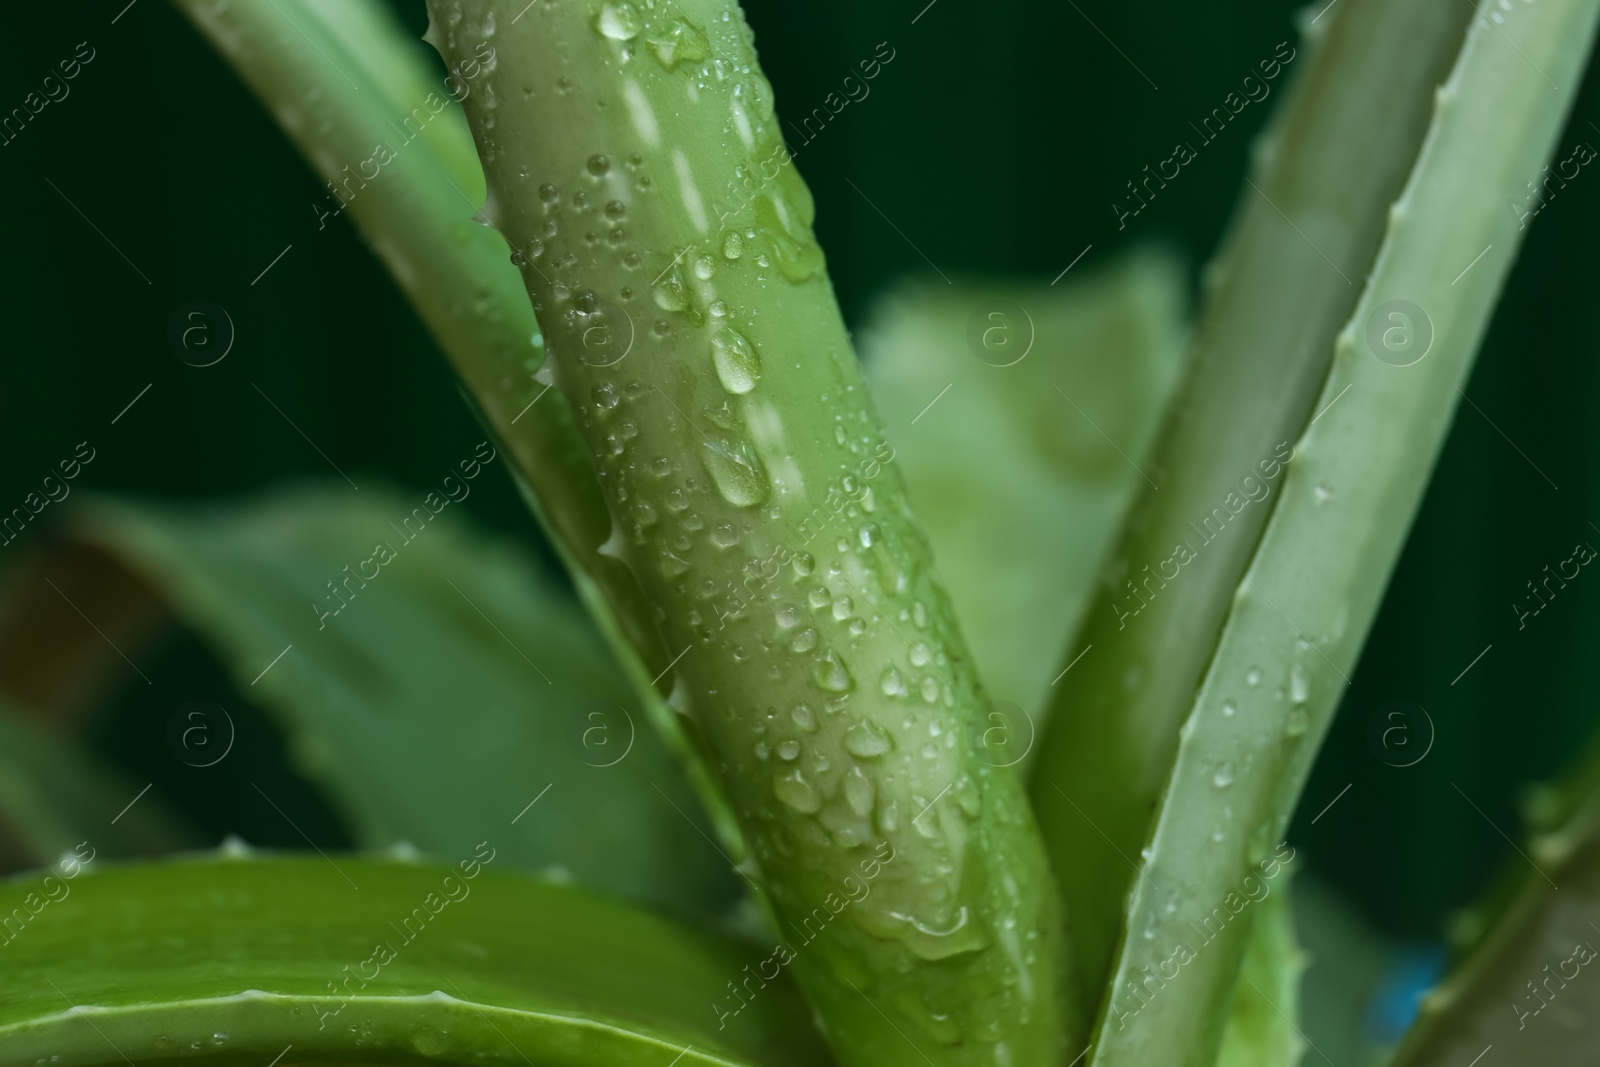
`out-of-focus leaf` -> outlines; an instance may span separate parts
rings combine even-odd
[[[122,780],[84,753],[37,728],[5,701],[0,699],[0,852],[0,869],[13,870],[47,863],[89,838],[101,854],[120,857],[161,854],[198,843],[170,820],[154,797],[143,797],[140,785]]]
[[[486,827],[519,817],[499,846],[505,866],[549,870],[587,886],[708,915],[722,910],[737,893],[737,880],[690,819],[699,812],[681,774],[643,718],[623,676],[574,602],[548,584],[521,554],[469,528],[442,492],[397,494],[366,485],[358,493],[344,488],[299,488],[239,507],[191,510],[106,502],[84,508],[75,527],[78,535],[113,551],[169,595],[178,614],[215,645],[242,689],[280,718],[299,767],[324,789],[361,843],[380,847],[403,839],[431,855],[453,856],[483,837]]]
[[[1017,704],[1031,715],[1039,709],[1120,519],[1142,477],[1139,469],[1177,379],[1182,351],[1183,275],[1167,255],[1145,251],[1052,285],[987,283],[908,286],[884,300],[860,339],[867,375],[918,513],[990,696]]]
[[[1261,902],[1234,996],[1216,1067],[1296,1067],[1305,1048],[1295,1024],[1299,1014],[1301,976],[1305,959],[1296,941],[1293,910],[1289,898],[1287,877]]]
[[[398,19],[380,4],[342,0],[332,3],[318,2],[278,5],[277,15],[303,33],[312,27],[302,27],[298,19],[305,16],[320,22],[320,30],[357,63],[363,76],[382,94],[392,125],[382,136],[394,133],[407,141],[418,135],[439,160],[463,196],[480,205],[485,198],[485,183],[471,135],[458,101],[475,90],[473,79],[465,73],[445,73],[428,47],[407,32]]]
[[[1447,1067],[1469,1063],[1492,1045],[1500,1062],[1537,1064],[1541,1067],[1586,1067],[1595,1063],[1600,1049],[1600,787],[1600,750],[1597,746],[1564,782],[1534,791],[1529,813],[1531,823],[1545,829],[1531,838],[1527,848],[1507,857],[1505,868],[1482,905],[1459,920],[1455,930],[1462,957],[1453,972],[1423,1000],[1423,1012],[1394,1059],[1395,1067]]]
[[[753,972],[767,953],[567,888],[499,871],[503,847],[519,833],[506,815],[487,819],[482,835],[446,868],[345,856],[256,859],[226,855],[84,872],[68,862],[0,885],[0,915],[13,917],[0,951],[0,1067],[208,1061],[225,1064],[407,1062],[563,1067],[735,1064],[806,1067],[830,1062],[788,977],[750,981],[747,1004],[735,1015],[728,986]]]
[[[1370,1025],[1372,1005],[1385,980],[1401,963],[1400,955],[1340,893],[1309,870],[1301,870],[1295,877],[1293,904],[1297,934],[1308,960],[1302,984],[1300,1028],[1319,1054],[1308,1054],[1306,1062],[1324,1063],[1323,1057],[1341,1067],[1364,1067],[1387,1060],[1389,1050],[1382,1047]]]

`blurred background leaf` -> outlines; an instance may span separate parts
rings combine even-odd
[[[169,598],[177,615],[208,640],[236,682],[274,716],[287,737],[295,767],[322,790],[359,846],[383,847],[403,841],[436,858],[466,853],[493,826],[517,823],[499,846],[504,864],[690,912],[715,917],[738,895],[737,878],[707,845],[695,800],[586,615],[503,538],[488,537],[455,515],[444,492],[403,494],[369,482],[358,494],[341,483],[287,489],[241,505],[183,509],[100,501],[80,505],[73,533],[115,554]],[[179,757],[204,768],[223,758],[219,741],[196,733]],[[467,500],[474,482],[458,478],[449,483]],[[231,740],[232,727],[221,721],[205,725]]]
[[[965,282],[953,291],[931,282],[905,285],[880,301],[858,340],[876,402],[990,698],[1017,705],[1034,719],[1141,474],[1137,466],[1149,447],[1178,375],[1183,348],[1183,272],[1172,256],[1145,249],[1058,284]],[[1021,759],[1027,724],[1006,724],[1017,733],[1015,758]]]
[[[112,857],[155,855],[198,846],[199,838],[177,823],[156,799],[143,804],[141,787],[109,770],[74,745],[46,732],[4,700],[0,700],[0,865],[0,871],[47,866],[90,839],[97,854]]]

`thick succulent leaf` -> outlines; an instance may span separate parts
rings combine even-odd
[[[498,815],[483,822],[490,841],[472,845],[449,868],[344,856],[259,859],[230,854],[86,872],[75,861],[0,884],[0,913],[10,920],[0,954],[0,1067],[92,1065],[211,1059],[226,1063],[399,1062],[586,1067],[645,1063],[811,1065],[829,1062],[787,977],[750,981],[750,1003],[722,1020],[712,1006],[731,996],[726,987],[753,972],[762,952],[567,888],[500,871],[496,847],[517,833]]]
[[[783,135],[741,11],[733,0],[679,0],[671,5],[535,4],[512,0],[429,0],[430,39],[450,63],[466,63],[491,41],[498,57],[464,103],[491,189],[485,216],[511,240],[547,341],[554,381],[572,409],[613,521],[603,549],[652,608],[655,633],[634,646],[642,659],[663,646],[677,659],[657,682],[699,737],[742,829],[751,871],[781,929],[801,928],[816,909],[882,873],[862,902],[842,909],[793,965],[840,1057],[853,1064],[901,1063],[909,1054],[947,1065],[1052,1063],[1074,1043],[1081,1019],[1058,961],[1066,951],[1057,899],[1019,779],[972,740],[984,713],[981,687],[872,407],[812,230],[812,197],[784,154]]]
[[[683,724],[654,688],[679,650],[661,643],[649,603],[621,560],[605,551],[613,526],[568,403],[553,384],[538,325],[501,233],[483,225],[484,177],[458,102],[485,89],[484,73],[495,64],[493,46],[455,63],[450,78],[433,80],[437,62],[426,60],[382,0],[341,0],[337,5],[291,0],[237,4],[226,0],[174,0],[258,97],[330,189],[327,211],[349,214],[460,375],[468,397],[503,449],[527,500],[646,708],[647,716],[684,763],[728,853],[738,858],[744,851],[737,828]],[[351,161],[381,159],[383,181],[352,181]],[[345,77],[329,78],[329,62],[335,60]]]
[[[1169,256],[1148,251],[1123,258],[1099,273],[1070,276],[1056,286],[983,284],[906,287],[883,301],[859,339],[868,379],[928,538],[991,697],[1014,703],[1034,716],[1060,667],[1056,660],[1075,628],[1123,513],[1143,479],[1139,470],[1176,381],[1182,352],[1183,273]]]
[[[336,3],[295,1],[275,4],[275,15],[300,34],[315,35],[319,47],[334,47],[353,63],[361,83],[381,94],[383,101],[376,109],[390,111],[390,127],[374,131],[381,140],[396,132],[409,141],[417,136],[443,167],[463,195],[479,205],[486,195],[483,175],[467,123],[453,104],[473,90],[471,80],[458,70],[440,79],[437,61],[385,5],[364,0],[342,0]],[[327,130],[317,130],[309,135],[331,143]],[[214,25],[222,25],[224,17],[213,13]],[[193,11],[194,4],[179,4]]]
[[[143,797],[140,785],[120,778],[88,755],[39,728],[4,700],[0,700],[0,864],[10,869],[43,865],[94,835],[103,854],[114,856],[134,856],[164,853],[198,844],[164,813],[155,798]]]
[[[1128,904],[1111,990],[1091,1064],[1101,1067],[1187,1065],[1204,1062],[1221,1037],[1216,1021],[1235,983],[1251,919],[1230,925],[1186,967],[1182,990],[1141,1004],[1123,995],[1126,983],[1194,940],[1193,929],[1282,838],[1322,737],[1344,692],[1449,425],[1457,398],[1519,244],[1518,219],[1504,208],[1552,148],[1593,38],[1600,1],[1553,0],[1498,23],[1475,18],[1452,74],[1438,93],[1434,120],[1351,320],[1339,336],[1323,392],[1283,477],[1278,502],[1243,578],[1179,739],[1177,754]]]
[[[170,597],[179,615],[214,644],[240,685],[282,721],[301,769],[323,787],[362,844],[381,847],[403,839],[431,855],[453,856],[477,841],[486,822],[522,815],[500,846],[503,865],[528,869],[557,868],[584,885],[701,913],[719,911],[737,893],[737,880],[689,817],[699,813],[680,772],[638,711],[638,703],[581,610],[513,549],[471,529],[452,508],[432,517],[424,499],[447,503],[443,494],[397,494],[367,485],[358,494],[343,488],[296,488],[241,507],[192,511],[106,502],[80,514],[78,534],[118,554]],[[380,544],[394,557],[380,565]]]
[[[1304,956],[1296,939],[1287,878],[1263,898],[1235,991],[1216,1067],[1296,1067],[1305,1048],[1298,1026],[1301,975],[1304,970]]]
[[[1433,0],[1342,0],[1321,19],[1307,17],[1300,40],[1280,42],[1269,70],[1283,67],[1276,113],[1252,151],[1252,164],[1228,238],[1206,271],[1206,304],[1196,324],[1182,385],[1145,468],[1149,475],[1097,583],[1082,627],[1058,655],[1058,670],[1084,656],[1050,691],[1051,709],[1034,767],[1032,798],[1079,938],[1075,948],[1085,986],[1101,989],[1111,966],[1122,909],[1135,877],[1120,855],[1134,856],[1144,843],[1175,757],[1178,735],[1263,526],[1280,499],[1282,461],[1312,413],[1340,329],[1347,322],[1382,239],[1389,209],[1404,186],[1429,125],[1435,92],[1459,50],[1470,7]]]

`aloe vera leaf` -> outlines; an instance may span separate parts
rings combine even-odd
[[[1287,877],[1264,897],[1241,968],[1239,983],[1235,987],[1216,1067],[1295,1067],[1307,1048],[1298,1027],[1301,976],[1305,968],[1304,955],[1296,939]]]
[[[34,1067],[40,1059],[64,1067],[174,1061],[231,1063],[414,1062],[582,1067],[655,1063],[796,1066],[830,1062],[826,1050],[805,1023],[804,1005],[786,976],[751,982],[745,1011],[720,1021],[712,1007],[757,967],[765,952],[568,888],[497,871],[496,841],[514,832],[497,816],[487,823],[490,838],[446,867],[349,856],[255,857],[234,853],[85,871],[72,862],[0,884],[0,916],[11,921],[0,943],[0,1067]]]
[[[589,621],[513,547],[483,534],[449,508],[423,525],[414,515],[426,496],[365,485],[359,495],[340,488],[299,488],[231,507],[174,508],[120,501],[84,505],[74,522],[74,534],[114,554],[170,599],[176,613],[216,647],[242,691],[261,702],[284,726],[296,764],[332,800],[357,841],[371,848],[406,841],[433,857],[470,850],[487,812],[512,818],[538,798],[500,847],[501,863],[523,869],[556,868],[581,885],[707,916],[723,914],[740,887],[692,822],[693,797]]]
[[[995,755],[1021,761],[1035,736],[1046,695],[1061,668],[1052,661],[1072,635],[1136,485],[1144,485],[1139,471],[1176,382],[1183,345],[1184,282],[1181,267],[1171,255],[1147,248],[1093,272],[1082,266],[1057,284],[961,282],[958,287],[907,285],[882,300],[857,336],[871,392],[893,437],[912,503],[927,536],[990,696],[1004,703],[992,737]],[[969,347],[969,328],[975,319],[998,350],[979,355]]]
[[[143,795],[141,785],[126,780],[67,742],[41,730],[7,699],[0,699],[0,864],[7,870],[45,865],[93,835],[104,855],[126,857],[164,853],[198,844],[198,839],[164,810],[158,798]]]
[[[431,3],[429,39],[451,63],[491,46],[497,54],[481,90],[464,101],[490,186],[488,216],[517,249],[561,387],[575,413],[615,522],[605,549],[634,572],[675,660],[669,678],[671,701],[705,738],[748,844],[747,870],[768,896],[783,936],[815,937],[794,964],[835,1050],[846,1062],[1057,1063],[1065,1048],[1060,920],[1040,843],[1015,772],[991,765],[971,734],[983,696],[869,399],[811,230],[811,196],[787,161],[742,11],[720,0],[653,6],[474,2]]]
[[[281,8],[281,17],[296,27],[309,29],[324,45],[330,41],[355,65],[348,73],[355,85],[352,91],[378,91],[382,96],[391,116],[383,129],[370,131],[381,137],[398,137],[408,145],[416,138],[443,165],[451,180],[474,204],[482,205],[487,190],[469,129],[454,103],[456,98],[471,91],[471,81],[453,73],[442,82],[424,49],[387,5],[369,0],[343,0],[337,3],[297,2]],[[337,80],[348,87],[352,83],[330,78],[324,67],[323,81]],[[332,181],[337,175],[325,173],[323,177]],[[312,138],[323,136],[312,130]]]
[[[1177,748],[1179,731],[1213,651],[1239,581],[1281,491],[1281,461],[1309,417],[1327,371],[1336,332],[1346,323],[1382,237],[1389,207],[1398,196],[1427,130],[1433,95],[1458,51],[1471,7],[1432,0],[1339,0],[1279,78],[1295,80],[1256,151],[1251,175],[1225,248],[1207,272],[1207,300],[1191,343],[1183,381],[1146,469],[1157,489],[1140,482],[1140,491],[1079,634],[1062,648],[1058,670],[1084,655],[1052,690],[1053,702],[1030,781],[1031,795],[1076,933],[1074,946],[1085,989],[1104,988],[1133,871],[1126,861],[1143,843]]]
[[[1452,73],[1437,95],[1435,116],[1358,305],[1336,343],[1331,371],[1283,480],[1280,499],[1236,595],[1222,636],[1182,731],[1175,763],[1135,885],[1092,1062],[1107,1067],[1209,1063],[1218,1042],[1217,1011],[1231,993],[1253,913],[1235,906],[1242,881],[1283,835],[1317,748],[1346,685],[1425,486],[1498,293],[1520,242],[1519,219],[1507,208],[1552,148],[1590,46],[1599,1],[1564,0],[1519,8],[1496,22],[1474,18]],[[1171,986],[1143,1000],[1137,982],[1174,954],[1193,955]],[[1216,908],[1240,917],[1203,929]]]
[[[1394,1056],[1395,1067],[1426,1067],[1468,1062],[1492,1045],[1514,1061],[1558,1067],[1593,1063],[1597,1044],[1596,1021],[1600,1003],[1600,984],[1589,980],[1600,951],[1600,773],[1600,744],[1595,744],[1563,780],[1536,788],[1528,804],[1532,834],[1508,856],[1486,899],[1452,924],[1459,944],[1457,960],[1449,975],[1423,999],[1421,1013]]]
[[[374,0],[341,0],[336,12],[295,0],[173,0],[244,80],[325,181],[336,184],[323,210],[336,211],[345,202],[367,239],[462,378],[467,397],[510,456],[531,509],[547,531],[583,599],[643,700],[646,713],[682,761],[722,840],[736,854],[742,850],[736,826],[680,725],[649,684],[671,661],[654,628],[649,606],[629,570],[601,551],[612,527],[589,460],[563,396],[552,385],[537,324],[502,238],[477,220],[481,202],[470,195],[483,188],[481,167],[472,159],[435,155],[433,141],[455,142],[469,134],[453,97],[477,91],[477,69],[458,66],[457,91],[435,98],[398,96],[429,81],[419,42],[400,47],[404,33]],[[458,126],[456,135],[420,136],[440,124]],[[404,122],[420,104],[432,121]]]

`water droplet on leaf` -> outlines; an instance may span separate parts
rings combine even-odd
[[[716,332],[711,339],[713,360],[718,379],[728,392],[737,395],[747,394],[754,389],[761,376],[761,362],[757,351],[748,339],[730,327],[724,327]]]

